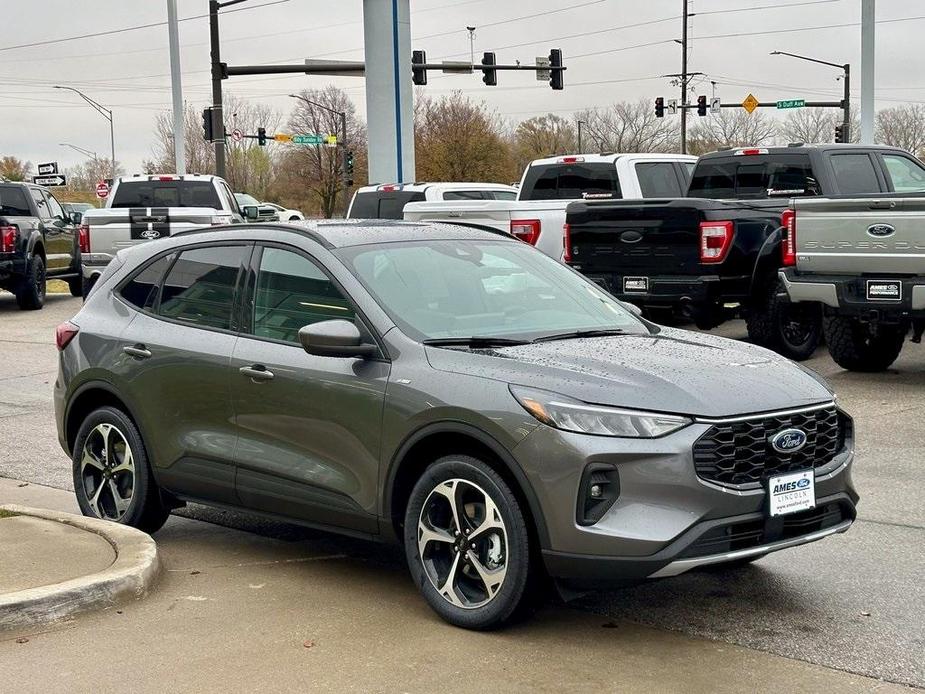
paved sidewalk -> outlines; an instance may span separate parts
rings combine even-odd
[[[909,692],[899,686],[735,646],[703,640],[559,608],[547,608],[529,622],[498,633],[472,633],[445,625],[432,613],[410,583],[398,550],[321,533],[306,533],[297,541],[283,541],[184,518],[172,518],[155,539],[167,570],[156,592],[145,600],[102,612],[82,615],[65,624],[0,636],[0,682],[16,682],[16,692],[103,691],[163,692],[166,686],[176,691],[264,691],[411,692],[486,689],[494,691],[555,691],[587,689],[630,691],[727,692],[766,690],[793,692]],[[19,503],[72,511],[75,507],[71,493],[0,479],[0,503]],[[108,657],[87,657],[102,640]]]

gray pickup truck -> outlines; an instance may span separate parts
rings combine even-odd
[[[848,370],[872,372],[885,370],[896,360],[911,329],[913,342],[919,343],[925,330],[925,189],[919,192],[849,199],[794,199],[784,217],[786,232],[783,248],[783,267],[779,274],[791,302],[819,302],[824,308],[823,330],[830,354],[836,363]]]

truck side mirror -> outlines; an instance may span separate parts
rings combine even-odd
[[[74,224],[79,226],[82,222],[83,213],[78,211],[69,213],[69,220]]]
[[[247,205],[242,207],[242,211],[246,220],[251,221],[257,221],[259,217],[259,210],[257,206]]]

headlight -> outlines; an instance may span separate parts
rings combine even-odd
[[[692,423],[691,419],[681,416],[615,408],[589,404],[561,395],[547,391],[511,386],[510,391],[520,404],[534,417],[545,424],[563,430],[581,433],[607,436],[639,438],[656,438],[678,430]]]

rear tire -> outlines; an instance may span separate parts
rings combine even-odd
[[[749,338],[757,344],[796,361],[802,361],[810,358],[819,346],[822,334],[822,313],[821,306],[812,302],[791,303],[779,295],[784,289],[778,280],[769,283],[756,297],[746,319]]]
[[[45,264],[41,256],[33,255],[26,263],[25,275],[16,293],[18,307],[23,310],[38,310],[43,307],[46,293],[46,273]]]
[[[879,326],[875,334],[868,325],[862,324],[859,320],[843,317],[827,317],[823,324],[828,350],[834,361],[844,369],[860,372],[877,372],[885,370],[897,359],[902,349],[908,328],[904,326],[891,327]]]
[[[135,425],[124,412],[109,406],[94,410],[82,423],[75,440],[72,457],[73,482],[78,503],[83,515],[121,523],[151,534],[161,528],[171,512],[162,502],[160,493],[152,474],[141,437]]]
[[[468,629],[485,630],[500,627],[520,613],[531,571],[529,536],[524,517],[516,498],[504,480],[483,461],[466,455],[451,455],[439,459],[426,469],[412,490],[405,515],[404,540],[407,560],[413,579],[434,611],[449,623]]]
[[[84,284],[82,276],[78,276],[69,279],[68,284],[70,292],[73,297],[80,297],[84,296]]]

